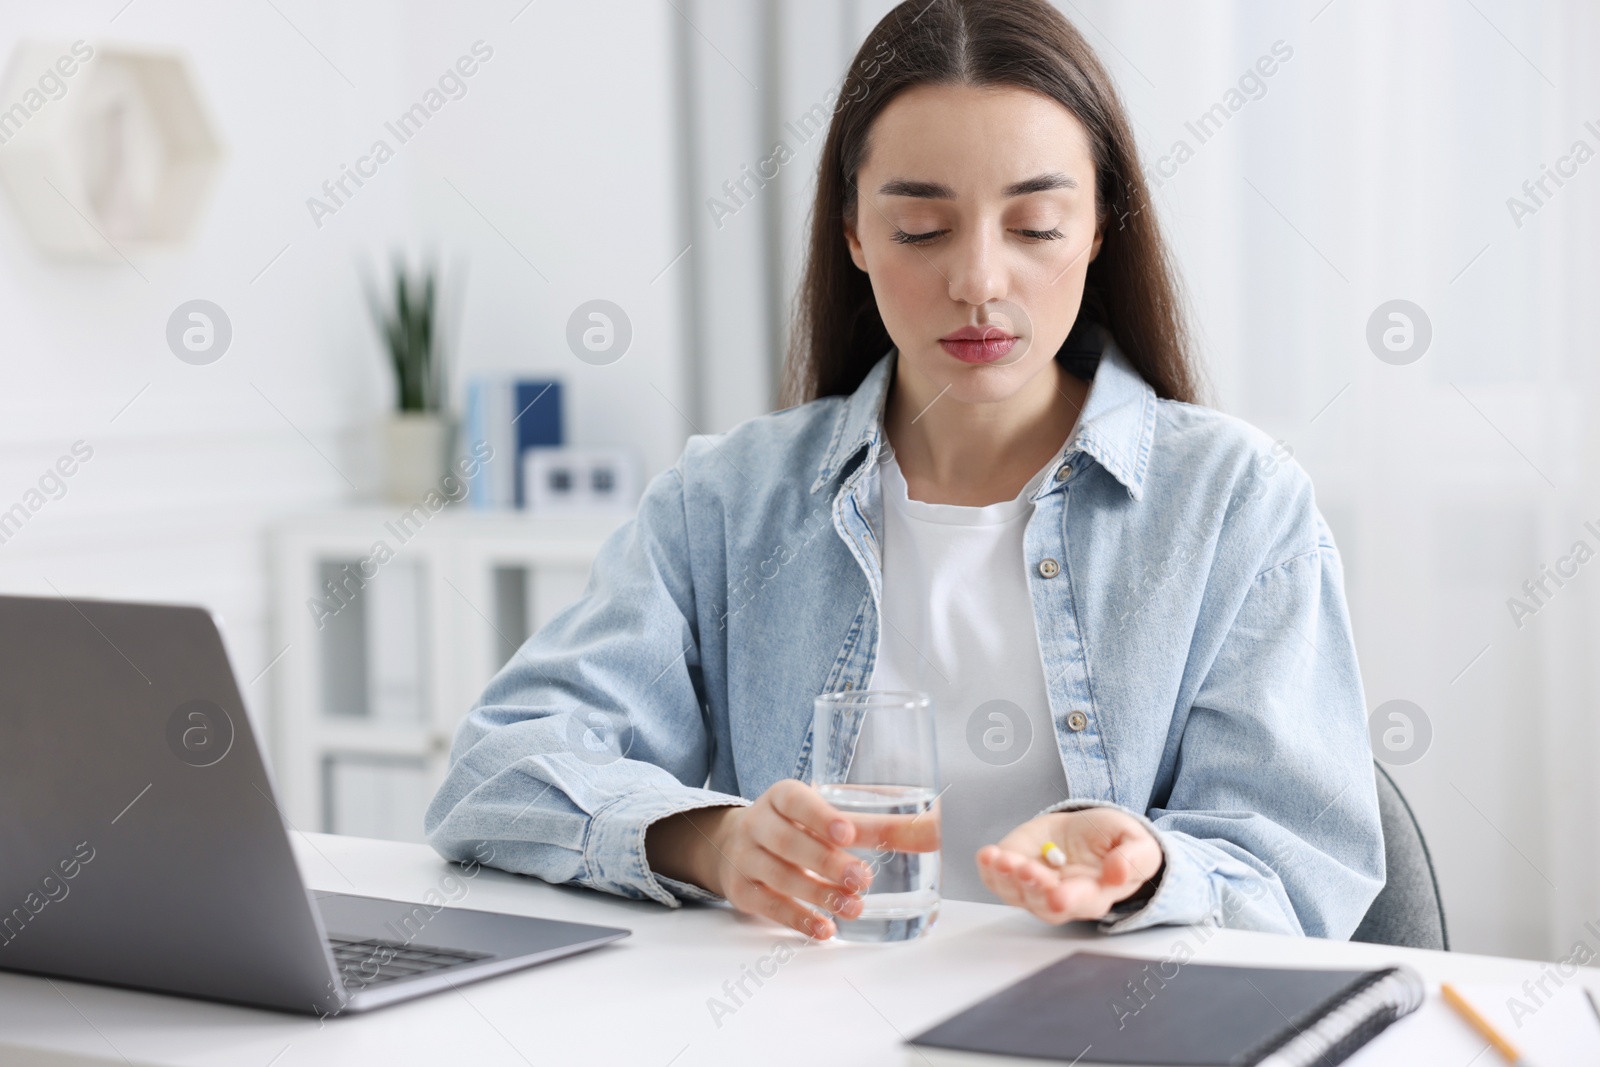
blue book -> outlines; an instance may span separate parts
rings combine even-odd
[[[562,410],[562,388],[559,380],[516,380],[513,392],[513,412],[511,416],[514,429],[515,453],[513,458],[514,502],[517,508],[526,507],[527,495],[523,480],[522,457],[529,449],[539,447],[558,447],[564,444]]]

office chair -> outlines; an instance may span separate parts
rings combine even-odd
[[[1351,937],[1352,941],[1441,950],[1449,948],[1442,901],[1432,859],[1414,814],[1387,770],[1375,763],[1377,791],[1385,846],[1387,873],[1386,884]]]

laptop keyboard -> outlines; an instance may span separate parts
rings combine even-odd
[[[329,941],[337,967],[346,986],[355,989],[459,966],[490,957],[488,953],[477,953],[377,939],[353,940],[330,935]]]

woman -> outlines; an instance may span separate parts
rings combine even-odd
[[[1384,859],[1360,682],[1336,548],[1304,474],[1254,428],[1199,405],[1166,253],[1145,194],[1129,124],[1108,76],[1083,40],[1046,0],[911,0],[888,14],[859,49],[823,148],[797,332],[786,371],[791,407],[689,443],[677,464],[650,482],[636,517],[606,541],[582,598],[527,641],[458,730],[450,773],[426,816],[431,843],[451,859],[487,840],[506,869],[667,904],[721,900],[823,939],[857,913],[872,873],[846,846],[921,849],[930,845],[836,811],[810,787],[812,698],[828,690],[901,688],[931,691],[938,714],[944,895],[1017,904],[1049,923],[1096,919],[1107,932],[1186,922],[1348,938],[1384,882]],[[1041,862],[1044,841],[1065,853],[1064,867]]]

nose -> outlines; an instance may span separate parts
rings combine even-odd
[[[957,245],[949,273],[949,292],[952,299],[979,307],[1005,297],[1007,289],[1005,270],[1000,247],[997,238],[983,227],[976,228]]]

